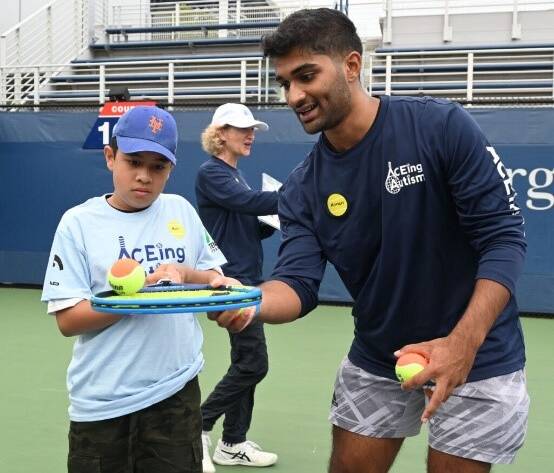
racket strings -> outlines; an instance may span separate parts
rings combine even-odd
[[[231,306],[233,306],[238,304],[246,306],[254,305],[261,301],[261,297],[257,298],[247,299],[242,299],[239,301],[225,301],[203,302],[166,303],[162,305],[164,309],[189,309],[199,307]],[[111,303],[103,303],[95,302],[91,305],[95,308],[106,308],[119,310],[152,309],[156,309],[161,307],[160,304],[155,304]]]
[[[233,294],[233,291],[226,289],[219,289],[215,288],[211,289],[206,289],[205,287],[191,288],[186,288],[185,291],[181,285],[157,285],[155,286],[147,286],[139,291],[140,294],[161,293],[181,293],[178,295],[185,297],[196,297],[200,292],[204,296],[221,296]],[[235,288],[234,293],[241,292],[244,291],[239,288]]]
[[[260,304],[262,298],[261,289],[247,286],[223,286],[215,288],[204,285],[180,285],[167,286],[150,286],[133,295],[118,295],[111,291],[102,292],[92,297],[91,302],[93,308],[101,312],[109,312],[129,315],[150,314],[165,314],[181,312],[196,312],[226,310],[251,306]]]

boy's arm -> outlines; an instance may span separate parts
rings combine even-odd
[[[91,304],[89,300],[83,300],[72,307],[58,311],[55,313],[58,326],[61,333],[67,337],[78,335],[95,330],[99,330],[108,326],[120,320],[122,316],[113,314],[103,313],[97,312],[92,309]]]
[[[73,306],[56,312],[56,319],[61,333],[65,336],[73,336],[107,327],[120,320],[124,316],[98,312],[93,310],[89,300],[83,300]],[[241,285],[240,282],[232,278],[224,277],[221,273],[219,269],[201,270],[196,270],[188,266],[176,264],[164,264],[159,266],[155,272],[149,275],[146,280],[147,285],[155,283],[161,279],[169,279],[176,283],[188,283],[220,285]]]

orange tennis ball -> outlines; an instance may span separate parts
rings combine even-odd
[[[145,271],[137,261],[128,258],[124,258],[115,262],[110,269],[108,276],[108,281],[113,290],[118,294],[125,295],[132,295],[139,291],[144,285],[146,277]]]
[[[403,355],[398,358],[396,363],[395,370],[396,375],[400,382],[405,382],[417,374],[425,368],[428,364],[428,360],[423,356],[417,353],[408,353]]]

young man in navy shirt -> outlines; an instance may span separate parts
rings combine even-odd
[[[429,422],[428,472],[485,473],[494,463],[511,463],[525,436],[529,404],[524,373],[525,352],[514,292],[526,249],[522,218],[515,202],[515,195],[499,157],[471,117],[459,105],[435,98],[369,97],[361,85],[362,45],[352,22],[340,12],[328,9],[300,10],[286,18],[274,33],[264,38],[264,54],[272,59],[287,101],[308,134],[322,132],[310,155],[292,172],[283,187],[278,206],[283,239],[272,279],[262,285],[263,297],[260,319],[272,323],[289,322],[316,308],[319,285],[327,262],[332,262],[354,301],[353,311],[355,334],[348,355],[339,367],[330,416],[333,426],[333,449],[330,462],[330,473],[377,473],[389,471],[405,437],[417,435],[423,422]],[[430,360],[427,368],[402,385],[395,378],[394,367],[397,357],[406,352],[418,352]],[[239,331],[244,323],[234,313],[225,312],[216,317],[220,325]]]

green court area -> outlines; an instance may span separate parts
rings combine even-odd
[[[45,314],[45,305],[39,302],[40,290],[0,288],[0,377],[1,381],[0,424],[0,471],[8,473],[61,473],[65,471],[67,440],[67,396],[65,386],[65,371],[71,355],[72,339],[64,338],[58,331],[54,320]],[[322,306],[308,316],[292,324],[266,327],[270,357],[270,372],[257,391],[256,404],[250,438],[264,447],[279,454],[279,462],[267,472],[308,473],[325,473],[330,449],[330,428],[327,418],[336,368],[348,349],[352,334],[352,321],[347,307]],[[552,471],[554,424],[553,394],[554,374],[551,365],[554,355],[552,338],[554,319],[523,318],[528,358],[527,372],[532,403],[527,441],[514,465],[495,467],[494,471],[520,473]],[[200,377],[203,391],[206,395],[227,369],[229,346],[227,333],[201,315],[205,336],[205,368]],[[407,440],[392,470],[396,473],[413,473],[424,472],[426,436],[423,429],[420,436]],[[252,473],[252,469],[245,467],[217,467],[218,473]],[[212,439],[216,441],[220,431],[214,430]]]

